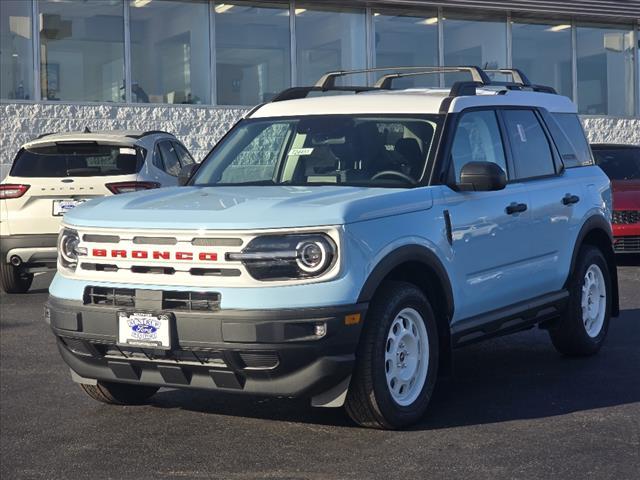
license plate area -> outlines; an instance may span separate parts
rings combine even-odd
[[[166,312],[120,311],[117,314],[118,328],[118,346],[126,347],[147,348],[162,350],[170,350],[172,346],[173,314]]]
[[[68,212],[77,206],[87,201],[83,199],[61,199],[59,200],[54,200],[53,203],[53,213],[52,211],[53,216],[61,216]]]

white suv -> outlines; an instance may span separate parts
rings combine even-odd
[[[55,268],[57,252],[56,244],[60,221],[65,213],[79,204],[96,197],[178,184],[177,177],[182,167],[195,162],[188,151],[172,134],[160,131],[127,131],[93,132],[86,129],[82,132],[46,134],[24,145],[17,154],[9,174],[0,185],[0,283],[4,291],[11,293],[24,293],[29,289],[35,273]]]

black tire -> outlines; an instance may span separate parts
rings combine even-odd
[[[605,340],[608,330],[611,312],[611,277],[605,257],[600,250],[592,246],[584,246],[579,252],[574,271],[569,281],[569,300],[567,308],[563,315],[554,326],[549,329],[551,340],[557,351],[564,355],[571,356],[581,356],[592,355],[598,352]],[[583,318],[582,299],[585,282],[585,276],[593,264],[602,272],[606,292],[604,317],[602,325],[597,335],[590,336]]]
[[[22,272],[19,268],[7,263],[0,262],[0,282],[3,290],[7,293],[26,293],[30,288],[34,278],[33,274]]]
[[[403,282],[387,282],[380,288],[369,309],[356,356],[356,363],[345,404],[345,408],[350,417],[360,426],[373,428],[394,429],[410,425],[418,421],[426,411],[435,385],[438,368],[438,337],[436,321],[431,307],[424,293],[412,284]],[[389,390],[386,377],[385,350],[387,346],[387,336],[397,315],[405,308],[411,308],[418,312],[422,318],[428,336],[429,352],[429,359],[426,377],[421,392],[411,404],[402,406],[394,400]]]
[[[108,404],[127,405],[137,405],[146,403],[158,390],[158,387],[135,385],[120,383],[104,382],[100,381],[95,385],[80,384],[81,389],[88,395],[95,400]]]

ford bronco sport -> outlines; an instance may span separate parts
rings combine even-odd
[[[394,429],[418,421],[427,408],[438,374],[450,371],[453,349],[490,337],[538,326],[547,330],[556,349],[569,356],[597,353],[618,310],[616,269],[612,247],[610,183],[605,174],[595,166],[573,103],[548,87],[532,85],[519,70],[502,70],[514,80],[498,83],[479,67],[420,68],[393,68],[372,86],[337,86],[337,79],[358,71],[328,73],[313,87],[294,87],[248,113],[213,149],[201,165],[184,169],[182,186],[99,199],[68,212],[59,236],[60,257],[45,314],[74,380],[94,399],[109,403],[144,403],[162,386],[290,397],[308,397],[314,406],[343,406],[359,425]],[[392,89],[394,77],[469,72],[473,80],[455,83],[451,89]]]
[[[92,132],[87,129],[83,132],[72,132],[41,135],[23,146],[16,155],[9,174],[0,184],[0,286],[8,293],[23,293],[29,290],[35,273],[55,269],[57,253],[56,243],[60,224],[64,214],[79,204],[96,197],[166,186],[176,186],[180,167],[194,162],[187,150],[172,134],[160,131],[126,131]]]

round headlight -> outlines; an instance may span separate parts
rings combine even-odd
[[[316,273],[324,269],[329,259],[327,252],[327,248],[322,241],[303,241],[297,245],[296,250],[298,255],[296,260],[299,268],[303,271],[309,273]]]
[[[75,268],[77,264],[77,251],[80,240],[78,234],[75,230],[64,228],[60,233],[58,243],[58,248],[60,263],[66,268]]]

